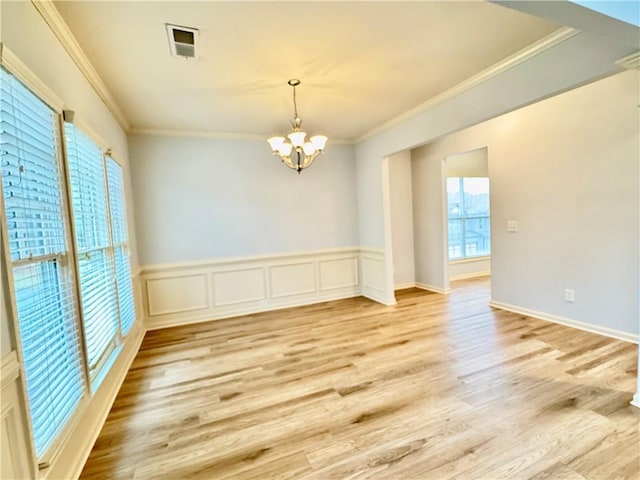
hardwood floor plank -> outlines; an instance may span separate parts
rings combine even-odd
[[[388,307],[357,298],[148,332],[80,477],[89,480],[120,479],[388,479],[524,479],[591,480],[640,478],[640,412],[628,404],[635,390],[638,346],[489,307],[489,278],[455,282],[452,294],[445,296],[412,288],[397,292],[397,306]]]

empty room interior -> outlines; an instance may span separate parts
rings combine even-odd
[[[1,479],[9,479],[563,479],[640,479],[640,402],[638,346],[640,307],[640,3],[633,1],[278,1],[107,1],[3,0],[0,4],[0,229]]]

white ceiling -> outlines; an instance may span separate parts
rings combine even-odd
[[[353,140],[556,30],[559,25],[494,4],[483,2],[233,2],[66,1],[54,3],[134,129],[153,129],[265,135],[287,132],[292,115],[291,88],[285,83],[292,77],[303,81],[297,92],[299,112],[308,133],[325,133],[333,140]],[[170,57],[165,22],[199,28],[199,61]]]

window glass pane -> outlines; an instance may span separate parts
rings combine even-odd
[[[70,284],[65,282],[59,266],[55,260],[25,265],[14,269],[16,300],[30,408],[37,456],[42,455],[51,444],[75,410],[83,394],[83,381],[80,355],[78,346],[73,299],[73,290]]]
[[[490,254],[490,226],[489,217],[477,218],[464,220],[465,250],[465,256],[467,257],[486,256]]]
[[[122,333],[127,334],[135,322],[135,308],[132,283],[129,256],[126,247],[117,247],[115,253],[117,278],[118,296],[120,311]]]
[[[55,116],[49,108],[6,71],[2,69],[1,82],[1,95],[0,140],[2,147],[2,176],[11,260],[27,259],[31,257],[49,255],[66,251],[62,217],[60,187],[56,145]]]
[[[463,257],[463,248],[462,244],[463,240],[462,233],[462,229],[463,221],[458,219],[450,219],[448,222],[448,231],[449,259],[455,259]]]
[[[124,187],[122,169],[118,163],[111,158],[107,156],[107,176],[113,241],[116,246],[115,253],[115,261],[118,297],[122,333],[126,335],[135,321],[135,309],[130,265],[127,242],[126,217],[124,199]]]
[[[82,253],[109,246],[110,242],[108,226],[106,183],[102,152],[96,144],[72,124],[65,123],[65,137],[67,141],[67,158],[71,183],[72,206],[78,253]]]
[[[109,196],[109,203],[112,231],[112,236],[114,245],[122,244],[127,242],[126,217],[124,202],[124,187],[123,183],[122,170],[119,164],[111,158],[107,156],[107,172]]]
[[[489,178],[463,178],[464,202],[464,210],[465,216],[489,215]]]
[[[490,232],[489,213],[490,209],[489,192],[489,179],[485,177],[449,177],[447,181],[447,185],[449,248],[449,259],[452,260],[470,257],[486,256],[490,255]]]
[[[112,342],[118,330],[118,316],[115,299],[114,267],[110,256],[105,250],[98,250],[89,253],[79,255],[79,269],[80,285],[88,360],[90,368],[95,368],[109,346],[113,346]]]
[[[449,218],[461,217],[462,213],[462,199],[460,189],[460,177],[451,177],[447,179],[447,196],[448,214]]]

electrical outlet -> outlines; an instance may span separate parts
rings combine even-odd
[[[507,231],[510,232],[514,232],[512,233],[518,232],[519,228],[519,226],[518,221],[508,221],[507,224]]]
[[[574,301],[575,303],[575,290],[571,289],[565,289],[564,293],[564,297],[565,301],[573,303]]]

